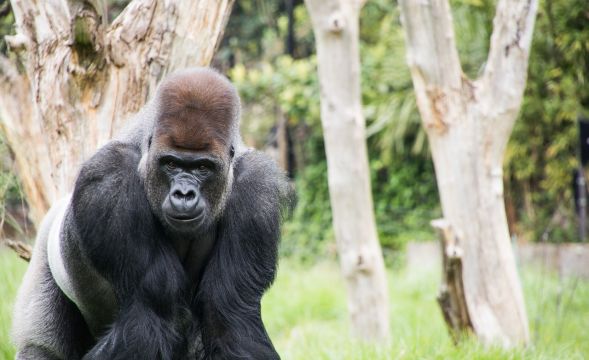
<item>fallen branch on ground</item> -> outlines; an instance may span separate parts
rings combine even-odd
[[[10,239],[6,239],[5,241],[6,245],[16,252],[19,257],[24,260],[28,262],[30,261],[32,253],[32,247],[29,245],[21,241],[12,240]]]

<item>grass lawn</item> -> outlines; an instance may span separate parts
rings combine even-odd
[[[281,263],[277,282],[263,300],[263,316],[271,337],[283,359],[507,359],[589,359],[589,283],[573,279],[559,279],[551,274],[544,274],[540,271],[525,270],[523,277],[533,343],[529,348],[509,351],[482,348],[473,340],[467,340],[458,347],[453,345],[447,333],[439,310],[435,301],[440,275],[433,269],[424,269],[410,273],[401,271],[389,272],[390,308],[390,320],[393,340],[389,346],[373,347],[349,340],[344,284],[339,274],[337,264],[328,261],[309,267],[284,258]],[[0,359],[13,359],[14,351],[9,342],[8,332],[13,298],[26,264],[10,252],[0,252]]]
[[[11,320],[13,302],[22,277],[27,267],[27,263],[20,259],[12,252],[0,246],[0,360],[8,360],[14,358],[14,350],[9,341],[9,335]]]

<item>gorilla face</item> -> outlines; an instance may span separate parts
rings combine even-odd
[[[181,232],[191,232],[201,229],[206,229],[217,218],[220,209],[224,202],[228,173],[225,161],[211,153],[205,152],[193,152],[168,149],[155,149],[151,161],[150,174],[147,178],[156,180],[146,185],[156,194],[152,206],[154,212],[165,226]]]
[[[170,152],[159,158],[157,162],[161,170],[168,179],[170,190],[164,201],[162,207],[163,213],[168,223],[173,224],[187,224],[202,221],[206,205],[200,190],[200,185],[208,179],[216,170],[217,166],[214,160],[206,156],[195,156],[179,154],[175,154]]]

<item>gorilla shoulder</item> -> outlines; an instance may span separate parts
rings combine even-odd
[[[84,239],[79,245],[82,252],[105,277],[112,281],[117,281],[109,276],[118,260],[112,256],[122,250],[128,251],[127,246],[132,246],[133,242],[143,241],[150,243],[156,240],[150,236],[153,232],[157,233],[149,205],[140,176],[137,170],[141,155],[138,147],[134,145],[113,141],[103,147],[83,165],[75,185],[71,203],[75,230],[78,234],[78,239]],[[134,237],[120,236],[120,234],[138,234]],[[147,262],[146,257],[143,261]]]

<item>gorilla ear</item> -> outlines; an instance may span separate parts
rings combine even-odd
[[[138,165],[137,169],[142,179],[145,179],[147,175],[147,164],[149,152],[151,147],[152,143],[153,134],[151,134],[148,139],[146,149],[144,142],[141,148],[141,158]]]
[[[147,168],[148,152],[144,152],[146,153],[143,153],[139,162],[137,169],[142,179],[145,180],[147,176]]]

